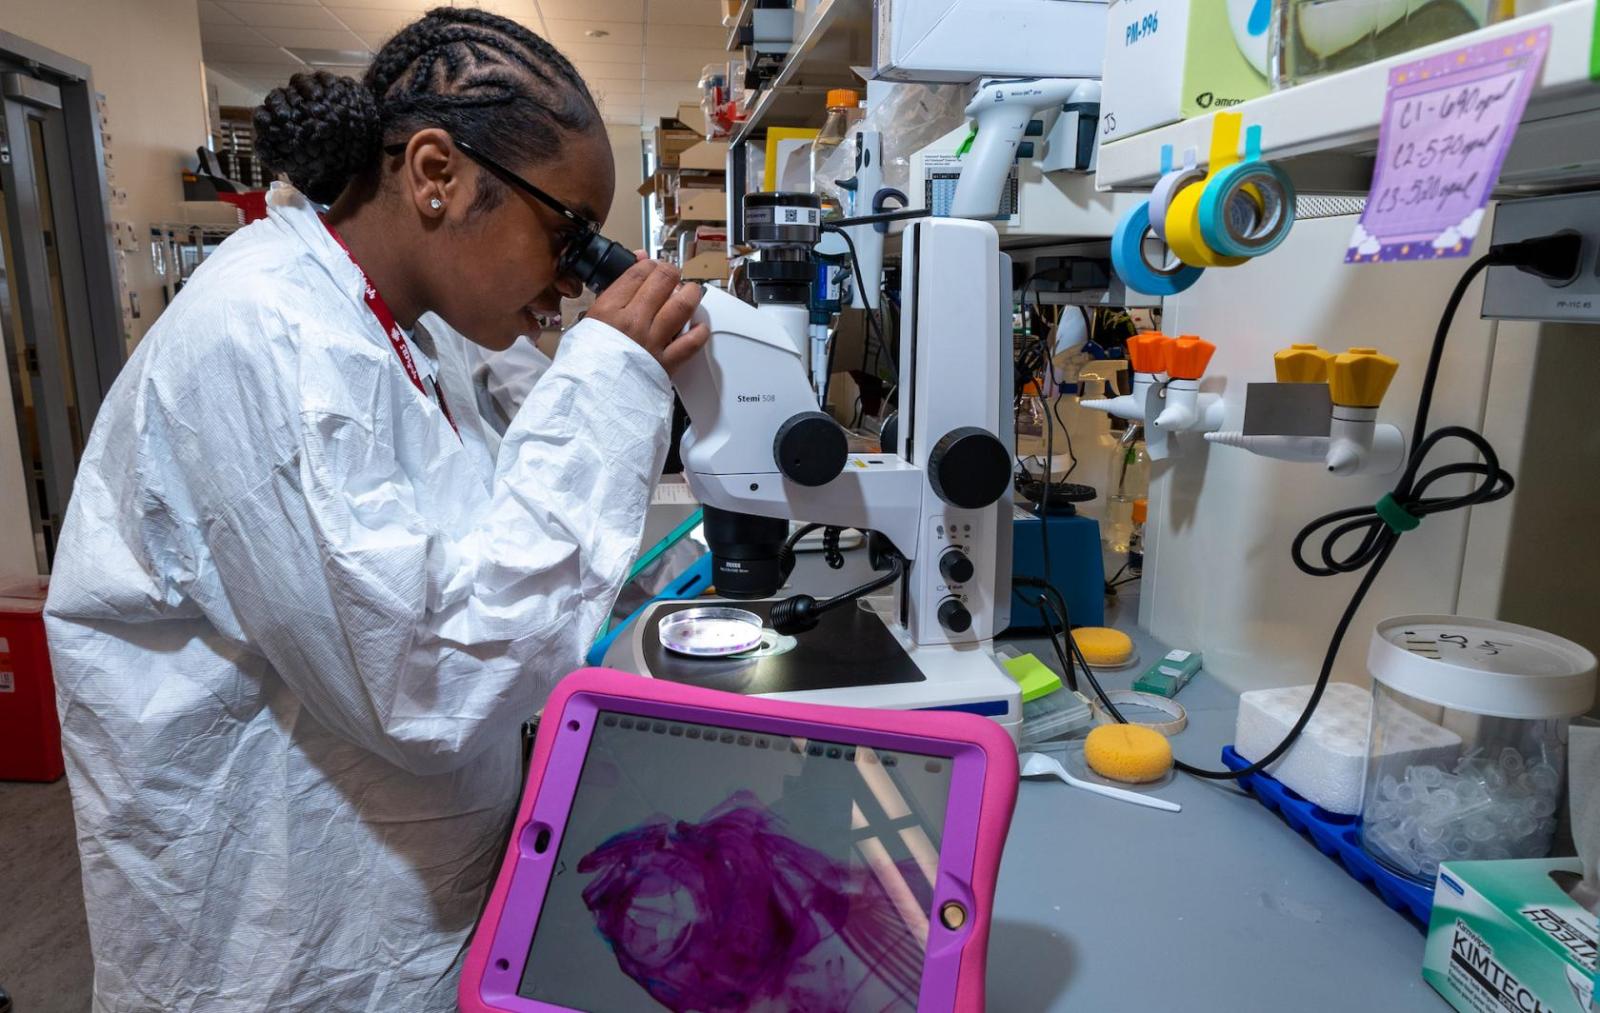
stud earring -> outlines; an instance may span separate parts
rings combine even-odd
[[[435,197],[430,200],[430,208],[436,211],[442,209],[443,203],[439,198]]]

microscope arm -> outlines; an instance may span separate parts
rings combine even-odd
[[[803,356],[809,317],[805,307],[784,305],[752,306],[721,290],[708,287],[693,322],[708,324],[712,333],[705,347],[680,369],[673,380],[692,424],[682,438],[681,453],[689,486],[702,504],[742,513],[875,530],[887,536],[908,559],[915,555],[925,479],[921,470],[894,454],[849,455],[844,429],[819,411]]]

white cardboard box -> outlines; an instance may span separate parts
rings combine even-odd
[[[1107,13],[1100,141],[1110,141],[1226,107],[1267,93],[1265,34],[1250,35],[1249,5],[1236,0],[1112,0]],[[1247,23],[1235,24],[1242,12]]]
[[[985,76],[1026,77],[1101,77],[1107,5],[1097,0],[875,0],[874,43],[875,76],[895,81],[966,82]]]

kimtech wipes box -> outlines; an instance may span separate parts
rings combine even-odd
[[[1103,81],[1101,141],[1110,141],[1233,105],[1268,92],[1267,59],[1268,4],[1245,0],[1113,0],[1108,9]]]
[[[1447,862],[1440,865],[1424,959],[1423,978],[1457,1010],[1468,1013],[1592,1013],[1597,933],[1596,917],[1571,898],[1564,888],[1581,878],[1581,864],[1577,858]]]

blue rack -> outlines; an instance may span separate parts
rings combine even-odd
[[[1359,837],[1360,817],[1327,812],[1299,795],[1269,775],[1259,773],[1239,778],[1237,782],[1266,807],[1279,815],[1291,828],[1308,836],[1320,851],[1337,860],[1354,879],[1370,886],[1391,907],[1407,916],[1425,931],[1429,924],[1433,898],[1431,889],[1388,870],[1364,850]],[[1223,748],[1222,761],[1230,770],[1241,770],[1251,765],[1229,745]]]

